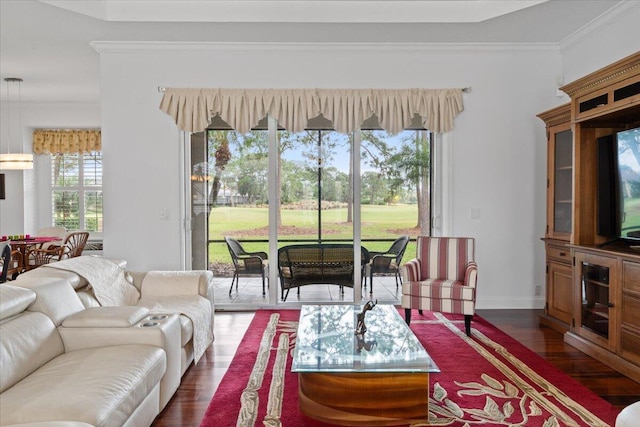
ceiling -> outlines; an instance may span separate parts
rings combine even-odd
[[[23,79],[21,90],[23,101],[100,101],[99,55],[89,44],[93,41],[138,41],[236,43],[356,43],[557,44],[596,20],[639,1],[518,0],[514,1],[476,0],[407,0],[157,0],[0,0],[0,99],[6,99],[5,77],[19,77]]]

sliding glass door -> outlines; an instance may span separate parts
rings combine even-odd
[[[278,246],[314,244],[350,245],[353,252],[354,242],[354,229],[353,212],[354,208],[353,187],[353,164],[352,157],[353,137],[318,127],[298,133],[279,131],[279,203]],[[358,289],[330,284],[314,284],[296,288],[287,297],[286,301],[306,303],[319,302],[354,302],[354,294]]]
[[[265,120],[249,133],[242,135],[219,123],[206,132],[206,160],[201,167],[207,171],[202,182],[194,180],[194,201],[206,193],[209,201],[207,227],[208,268],[214,272],[216,284],[216,303],[218,308],[243,309],[281,304],[294,305],[313,303],[353,303],[370,297],[386,303],[399,303],[400,291],[395,273],[377,274],[365,281],[360,261],[367,262],[368,253],[385,253],[397,237],[409,235],[413,240],[417,234],[429,234],[430,212],[431,134],[423,130],[407,130],[395,136],[379,130],[359,130],[348,136],[331,130],[331,123],[322,119],[315,120],[305,131],[294,133],[279,129],[274,119]],[[356,266],[350,286],[315,283],[292,289],[284,301],[277,253],[283,246],[319,244],[348,245],[352,250]],[[406,250],[407,258],[415,254],[415,246],[411,242]],[[235,257],[229,239],[237,243]],[[264,261],[264,270],[255,260],[256,256]],[[199,175],[195,167],[192,178]]]

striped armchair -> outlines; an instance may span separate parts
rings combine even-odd
[[[410,325],[412,309],[435,311],[447,313],[464,314],[466,335],[470,335],[471,320],[475,312],[477,272],[477,266],[474,255],[474,246],[475,242],[473,238],[457,238],[418,236],[417,241],[417,254],[416,258],[405,263],[402,267],[402,306],[405,310],[406,323]]]

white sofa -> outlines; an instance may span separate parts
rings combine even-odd
[[[194,329],[194,313],[180,314],[181,307],[172,313],[164,303],[162,312],[154,311],[152,302],[163,298],[178,301],[182,298],[197,299],[205,308],[201,317],[207,317],[207,327],[211,332],[208,344],[212,338],[213,324],[213,293],[211,272],[143,272],[126,274],[127,279],[139,289],[141,297],[135,306],[101,306],[86,279],[75,272],[49,267],[41,267],[23,274],[9,285],[0,285],[0,426],[25,423],[56,422],[71,426],[86,424],[93,426],[148,426],[169,401],[179,386],[181,377],[194,359]]]
[[[638,427],[640,424],[640,400],[624,408],[618,415],[615,423],[615,427]]]

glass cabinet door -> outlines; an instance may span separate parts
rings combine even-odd
[[[582,301],[581,303],[581,326],[607,339],[609,335],[610,302],[609,298],[610,268],[584,262],[582,263],[581,288]]]
[[[549,200],[548,237],[569,240],[572,229],[572,216],[573,196],[572,192],[573,176],[573,137],[569,123],[550,127],[549,162],[549,180],[548,184]]]
[[[616,290],[618,280],[616,276],[618,271],[617,260],[612,258],[576,252],[575,257],[577,272],[575,279],[578,286],[577,292],[579,300],[579,314],[576,319],[576,331],[584,337],[608,349],[614,349],[616,344],[616,335],[612,325],[616,324],[615,317],[619,311],[615,300]]]

